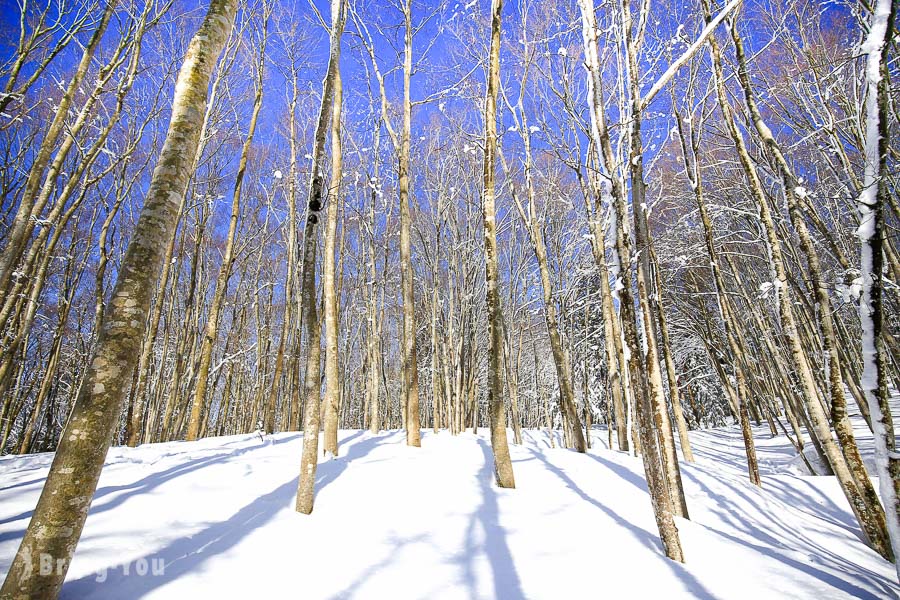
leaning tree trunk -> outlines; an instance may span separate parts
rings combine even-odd
[[[126,444],[133,447],[148,439],[153,432],[149,431],[155,423],[154,408],[150,406],[149,415],[145,415],[146,396],[150,395],[147,387],[158,330],[164,307],[170,276],[173,271],[173,258],[178,227],[184,213],[184,204],[188,182],[182,194],[175,225],[170,232],[163,264],[163,268],[158,290],[149,321],[149,326],[142,341],[141,352],[137,367],[138,377],[132,392],[134,400],[130,423],[127,429]],[[220,83],[223,79],[223,70],[220,66],[210,88],[207,106],[202,123],[199,143],[193,159],[191,174],[195,172],[206,142],[211,111]]]
[[[818,320],[822,341],[824,358],[827,362],[828,389],[831,399],[833,425],[845,459],[874,520],[881,521],[879,500],[865,467],[852,431],[852,427],[846,409],[845,385],[843,380],[839,348],[829,295],[826,289],[821,265],[806,224],[805,217],[800,208],[800,202],[805,199],[806,193],[795,176],[757,105],[747,66],[747,60],[735,21],[730,25],[738,64],[738,79],[744,92],[745,101],[756,130],[776,164],[781,178],[791,222],[796,232],[809,269],[809,282],[818,305]]]
[[[593,0],[578,0],[581,12],[588,80],[588,95],[591,123],[591,134],[602,163],[608,171],[611,179],[616,221],[616,238],[615,251],[621,271],[619,275],[623,280],[619,292],[623,331],[628,352],[627,369],[632,381],[637,417],[640,447],[648,487],[659,533],[666,555],[675,561],[684,562],[684,557],[677,528],[673,516],[673,508],[661,462],[656,434],[653,430],[653,409],[651,405],[646,374],[640,362],[640,346],[638,342],[635,313],[630,278],[628,271],[631,259],[631,243],[627,231],[627,209],[625,196],[619,180],[615,175],[615,162],[603,105],[603,92],[597,42],[598,29],[595,18]]]
[[[654,293],[656,298],[652,303],[655,311],[662,343],[662,350],[673,413],[683,455],[687,462],[694,462],[693,454],[688,435],[688,428],[683,409],[677,382],[677,376],[669,337],[668,328],[662,296],[662,287],[659,264],[652,246],[650,249],[651,257],[656,273]]]
[[[95,53],[101,45],[101,41],[117,6],[117,1],[109,1],[89,42],[85,45],[81,58],[69,83],[59,101],[55,114],[39,146],[24,186],[21,200],[7,238],[6,247],[0,257],[0,305],[4,299],[8,288],[12,283],[12,276],[33,232],[42,207],[38,197],[38,193],[45,170],[50,162],[51,155],[56,144],[62,134],[67,131],[66,119],[70,108],[87,74]],[[47,178],[53,178],[57,173],[50,173]]]
[[[530,142],[530,132],[525,113],[520,104],[521,124],[520,129],[524,144],[526,189],[528,205],[527,214],[516,199],[517,207],[524,219],[532,242],[532,246],[539,270],[544,303],[544,312],[560,393],[560,406],[564,419],[567,440],[577,452],[586,452],[586,445],[575,403],[575,397],[571,366],[563,345],[548,262],[546,243],[542,226],[537,215],[535,192],[532,176],[532,158]]]
[[[491,441],[494,457],[494,468],[497,485],[504,488],[515,488],[515,483],[506,430],[506,415],[503,391],[502,357],[503,349],[503,330],[496,231],[495,178],[497,143],[496,114],[497,97],[499,86],[499,62],[502,0],[492,0],[491,15],[491,36],[485,108],[485,141],[483,179],[483,211],[486,263],[487,301],[489,336],[488,396],[491,427]]]
[[[674,441],[663,389],[660,360],[650,299],[649,281],[651,272],[650,258],[651,240],[647,219],[646,186],[643,170],[642,124],[642,101],[640,93],[640,76],[637,47],[639,43],[634,38],[631,28],[630,6],[628,0],[623,0],[621,5],[623,18],[624,47],[628,64],[629,86],[631,95],[630,150],[628,169],[631,179],[631,199],[634,227],[634,245],[638,254],[636,262],[636,277],[639,312],[646,348],[642,353],[655,425],[661,448],[660,454],[674,511],[677,516],[689,518]]]
[[[789,353],[801,385],[812,428],[845,495],[870,544],[884,557],[893,557],[885,522],[885,516],[881,506],[871,506],[850,469],[846,459],[831,433],[829,421],[820,401],[811,368],[802,345],[787,280],[786,268],[781,245],[768,199],[744,140],[731,109],[726,89],[720,49],[714,37],[708,39],[711,56],[718,103],[758,210],[760,221],[766,236],[770,273],[775,292],[781,326],[789,346]],[[709,1],[703,0],[705,19],[710,20]]]
[[[744,354],[735,336],[733,317],[727,298],[727,293],[716,250],[711,220],[709,216],[706,204],[699,160],[699,150],[700,136],[696,133],[690,135],[684,131],[684,122],[677,108],[675,108],[679,138],[681,144],[685,173],[693,190],[703,229],[705,243],[715,286],[717,303],[728,343],[732,353],[735,376],[737,386],[736,403],[747,459],[749,478],[754,485],[761,485],[755,448],[747,407],[748,402],[744,371]]]
[[[612,408],[611,412],[615,419],[616,441],[618,449],[626,452],[630,449],[629,445],[628,426],[625,405],[628,400],[628,391],[621,367],[625,362],[622,344],[622,336],[613,302],[612,293],[609,283],[609,271],[605,257],[606,239],[600,223],[596,217],[602,207],[602,196],[600,184],[594,185],[593,180],[588,188],[595,197],[596,206],[589,217],[589,226],[592,236],[591,241],[592,251],[599,274],[602,315],[604,330],[604,344],[607,363],[607,378]],[[608,422],[610,437],[612,433],[612,425]]]
[[[141,214],[121,265],[119,274],[88,369],[60,442],[37,506],[0,592],[0,596],[54,598],[59,592],[85,522],[105,458],[120,418],[125,392],[138,358],[150,301],[159,273],[168,235],[175,223],[181,198],[198,144],[210,77],[234,21],[237,0],[212,0],[205,19],[190,43],[176,84],[169,130],[150,184]],[[55,567],[48,573],[40,568],[48,558]]]

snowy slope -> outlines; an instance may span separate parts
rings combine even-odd
[[[594,449],[587,455],[550,448],[545,432],[526,432],[526,444],[512,447],[517,490],[500,490],[493,485],[489,442],[485,436],[424,433],[421,449],[406,448],[403,433],[342,432],[340,458],[320,465],[316,509],[311,517],[295,514],[293,504],[301,445],[300,434],[279,434],[264,442],[252,435],[112,449],[63,593],[64,598],[505,598],[678,598],[896,598],[900,593],[891,566],[864,545],[844,498],[832,478],[798,476],[787,471],[793,454],[783,436],[771,441],[765,428],[756,428],[764,487],[760,491],[745,480],[739,430],[729,428],[691,433],[699,462],[682,467],[692,521],[678,520],[687,561],[683,566],[663,558],[639,459],[605,449],[606,431],[594,431]],[[5,575],[37,500],[51,455],[0,458],[0,574]],[[143,567],[164,561],[164,574],[136,574]]]

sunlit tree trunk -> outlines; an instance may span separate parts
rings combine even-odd
[[[620,268],[620,276],[623,280],[619,292],[623,329],[628,355],[627,361],[637,410],[637,422],[644,468],[657,525],[666,555],[675,561],[684,562],[684,557],[673,515],[673,507],[661,461],[656,434],[653,430],[654,409],[651,404],[646,373],[640,359],[642,352],[638,341],[636,319],[628,269],[631,262],[631,243],[627,231],[627,211],[625,194],[621,187],[618,177],[614,176],[615,161],[609,136],[603,104],[603,92],[597,46],[597,28],[592,0],[579,0],[588,71],[589,101],[592,137],[604,164],[610,175],[616,222],[616,237],[615,252]]]
[[[305,382],[304,386],[305,416],[301,465],[295,508],[299,513],[310,514],[313,510],[320,424],[320,402],[321,394],[320,369],[320,326],[318,314],[315,274],[317,247],[317,226],[322,206],[324,181],[321,174],[326,138],[335,92],[341,41],[344,25],[345,0],[331,0],[331,13],[330,51],[327,69],[323,84],[322,99],[313,142],[307,219],[304,234],[302,294],[302,312],[308,339],[308,350]]]
[[[335,69],[331,131],[332,180],[328,190],[323,268],[323,292],[325,331],[325,372],[326,386],[324,398],[324,452],[333,456],[338,454],[338,400],[341,381],[339,375],[338,332],[338,308],[340,291],[336,290],[335,255],[335,243],[339,204],[341,200],[342,155],[341,132],[342,88],[340,66]]]
[[[654,293],[655,298],[652,302],[659,328],[662,343],[661,346],[669,390],[670,400],[681,447],[684,458],[687,462],[694,462],[693,454],[688,435],[688,427],[684,414],[677,379],[675,365],[672,353],[667,320],[662,300],[663,290],[659,265],[652,246],[650,250],[652,262],[656,272]]]
[[[876,465],[897,573],[900,578],[900,462],[894,446],[894,433],[888,401],[886,365],[887,359],[881,333],[884,322],[882,273],[885,220],[885,208],[890,192],[886,179],[890,128],[888,58],[897,6],[890,0],[879,0],[874,6],[869,32],[862,48],[867,54],[865,71],[867,92],[866,103],[866,135],[864,185],[858,200],[861,220],[858,232],[861,243],[861,268],[863,287],[860,303],[860,317],[862,325],[863,367],[862,386],[872,418],[876,452]]]
[[[289,165],[287,186],[288,222],[287,228],[288,232],[286,244],[287,253],[285,291],[285,297],[281,329],[272,378],[264,414],[264,430],[271,433],[275,432],[275,417],[277,402],[285,360],[285,354],[291,341],[291,333],[297,330],[292,318],[295,299],[297,248],[297,163],[296,113],[299,93],[295,61],[297,57],[292,54],[288,58],[290,62],[291,93],[288,110]],[[282,426],[294,430],[294,424],[290,418]],[[297,358],[292,352],[287,364],[293,365]],[[293,398],[294,385],[287,387],[291,398]],[[289,369],[289,380],[294,372]]]
[[[167,238],[176,221],[180,201],[198,143],[211,74],[233,23],[237,4],[236,0],[212,0],[206,16],[189,46],[178,78],[168,133],[149,187],[141,214],[122,263],[117,281],[91,359],[89,368],[62,436],[37,506],[0,592],[3,597],[57,597],[83,527],[108,449],[120,417],[131,373],[136,365],[152,293],[157,283]],[[56,566],[48,575],[41,567],[42,558],[48,555]]]
[[[640,325],[646,347],[641,349],[655,425],[660,443],[660,454],[675,515],[687,518],[688,514],[674,440],[663,388],[660,361],[649,288],[652,269],[650,262],[651,241],[647,217],[648,209],[643,164],[643,143],[641,131],[643,112],[638,56],[640,41],[632,30],[632,20],[629,0],[623,0],[621,6],[625,56],[628,64],[628,86],[630,90],[631,110],[629,127],[631,144],[628,165],[631,181],[631,202],[634,227],[634,246],[638,254],[636,258],[636,282]]]
[[[505,488],[515,488],[515,481],[509,451],[506,429],[506,413],[503,392],[502,356],[503,350],[503,331],[496,232],[495,177],[497,145],[496,112],[498,90],[500,83],[500,53],[502,0],[491,0],[491,37],[487,79],[487,91],[485,105],[485,134],[483,203],[484,235],[486,262],[487,302],[489,337],[488,360],[488,398],[491,428],[491,444],[493,449],[495,478],[498,486]]]
[[[749,420],[747,390],[744,368],[746,363],[742,349],[737,341],[731,307],[727,298],[727,290],[721,271],[714,239],[712,224],[707,208],[699,161],[699,133],[693,130],[690,134],[685,131],[684,120],[676,107],[675,111],[685,173],[694,192],[694,199],[697,205],[704,234],[704,239],[715,286],[717,303],[724,330],[732,355],[737,390],[734,395],[734,401],[740,424],[744,442],[750,480],[756,485],[761,485],[754,442]],[[723,385],[729,385],[726,380],[722,379]]]
[[[870,543],[884,557],[892,556],[885,523],[884,511],[880,505],[871,506],[853,474],[847,461],[831,433],[827,416],[820,400],[814,377],[800,339],[800,331],[795,316],[788,283],[782,248],[770,206],[754,163],[748,152],[741,132],[737,125],[729,103],[722,66],[721,52],[714,37],[710,37],[709,42],[719,106],[738,155],[753,198],[759,211],[759,219],[766,236],[770,273],[778,307],[778,312],[785,339],[789,346],[789,353],[803,390],[803,397],[815,435],[822,448],[847,499]],[[706,19],[710,20],[710,12],[707,0],[703,0]]]
[[[54,115],[37,151],[22,192],[22,198],[6,240],[6,245],[0,257],[0,297],[5,301],[7,288],[12,284],[13,274],[35,227],[35,217],[40,215],[43,208],[41,204],[42,198],[38,196],[39,190],[56,144],[62,134],[68,130],[66,122],[69,110],[75,99],[117,6],[118,2],[110,1],[106,5],[95,30],[89,41],[84,47],[80,60],[70,81],[58,103]],[[56,172],[48,174],[48,181],[56,177]]]

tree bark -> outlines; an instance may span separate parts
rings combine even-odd
[[[329,187],[326,211],[326,219],[323,270],[323,290],[325,330],[325,370],[326,386],[324,398],[324,452],[335,457],[338,453],[338,401],[341,382],[339,377],[338,332],[338,315],[339,293],[336,289],[335,264],[335,248],[338,213],[338,206],[341,201],[342,153],[341,134],[342,86],[340,68],[338,64],[334,76],[333,105],[331,119],[332,182]]]
[[[68,112],[85,77],[96,52],[117,6],[117,1],[110,1],[106,5],[96,28],[84,50],[71,80],[59,102],[52,121],[43,137],[23,188],[22,199],[7,237],[6,246],[0,258],[0,305],[5,303],[5,294],[12,282],[14,272],[35,227],[35,221],[32,217],[39,216],[42,209],[38,193],[45,170],[49,164],[52,152],[60,136],[67,130],[66,123]],[[56,172],[48,173],[48,179],[55,178]]]
[[[862,386],[871,415],[876,451],[876,466],[897,573],[900,578],[900,460],[894,448],[894,430],[889,414],[885,347],[881,333],[884,321],[882,275],[885,219],[884,210],[890,191],[886,178],[890,123],[888,109],[890,91],[887,64],[897,6],[890,0],[878,0],[874,7],[869,31],[863,46],[866,53],[866,128],[865,165],[863,190],[858,199],[861,221],[858,233],[861,243],[861,270],[863,286],[860,302],[860,316],[862,328],[863,365]]]
[[[594,12],[593,0],[579,0],[586,51],[585,55],[588,72],[589,103],[592,136],[597,150],[610,176],[615,209],[616,233],[615,253],[620,270],[621,286],[618,285],[623,327],[627,352],[627,365],[633,387],[641,454],[657,526],[666,556],[678,562],[685,562],[676,525],[673,516],[673,506],[661,464],[657,438],[653,428],[653,410],[650,400],[646,372],[640,362],[640,354],[630,276],[627,271],[631,262],[631,243],[627,231],[627,208],[625,194],[615,173],[616,164],[608,132],[603,104],[603,93],[597,47],[598,32]]]
[[[502,357],[503,349],[503,333],[501,299],[499,287],[499,271],[496,232],[495,179],[497,144],[496,105],[500,78],[501,9],[503,0],[491,0],[491,37],[487,79],[487,89],[485,105],[485,141],[483,179],[483,211],[486,266],[487,303],[489,336],[488,361],[488,398],[491,427],[491,443],[493,451],[495,476],[497,485],[504,488],[515,488],[515,482],[506,433],[506,415],[503,391]]]
[[[778,312],[785,338],[789,346],[789,353],[804,393],[803,397],[815,435],[823,450],[854,513],[873,548],[885,557],[892,555],[885,526],[884,513],[880,505],[872,507],[857,482],[841,450],[831,434],[829,421],[820,401],[817,387],[805,352],[803,348],[790,294],[782,248],[769,204],[754,163],[747,150],[746,145],[732,113],[724,83],[721,54],[716,39],[712,36],[707,40],[711,51],[716,89],[719,106],[738,155],[753,197],[759,211],[759,219],[766,236],[770,273],[778,307]],[[710,20],[709,0],[703,0],[705,19]]]
[[[319,322],[315,280],[316,254],[318,242],[316,228],[322,206],[323,192],[323,179],[320,173],[325,149],[325,140],[336,87],[336,77],[340,55],[340,44],[344,26],[345,0],[331,0],[331,21],[330,52],[327,70],[323,85],[322,100],[315,133],[312,157],[307,218],[304,234],[302,305],[301,309],[308,338],[308,352],[304,387],[305,395],[305,419],[300,473],[295,508],[300,513],[311,514],[314,505],[315,479],[318,457],[318,441],[320,425],[321,370],[320,359],[320,337],[321,326]]]
[[[127,386],[138,357],[152,291],[160,272],[166,238],[176,221],[181,196],[198,143],[210,78],[234,20],[237,2],[233,0],[212,0],[205,19],[189,45],[177,82],[169,128],[135,231],[127,249],[90,363],[89,368],[62,436],[39,501],[0,593],[4,597],[57,597],[83,527],[108,449],[119,420]],[[40,567],[47,556],[55,566],[48,575]]]

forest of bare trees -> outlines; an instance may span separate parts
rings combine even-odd
[[[405,430],[408,446],[420,446],[421,431],[490,429],[497,486],[516,487],[508,445],[521,443],[522,429],[544,429],[554,445],[586,452],[592,427],[606,427],[610,446],[641,457],[666,556],[686,562],[674,517],[690,518],[678,461],[693,461],[688,431],[736,423],[742,430],[749,482],[763,486],[751,427],[762,424],[790,441],[811,475],[834,475],[868,544],[888,561],[900,556],[900,464],[887,397],[900,385],[900,44],[892,1],[547,0],[450,2],[347,0],[301,3],[272,0],[17,0],[0,20],[0,445],[3,454],[57,452],[43,494],[0,597],[56,597],[66,573],[37,576],[37,550],[71,560],[109,445],[129,445],[250,433],[305,432],[295,509],[312,513],[317,462],[338,455],[338,429]],[[867,470],[848,418],[860,413],[874,434],[877,471]]]

